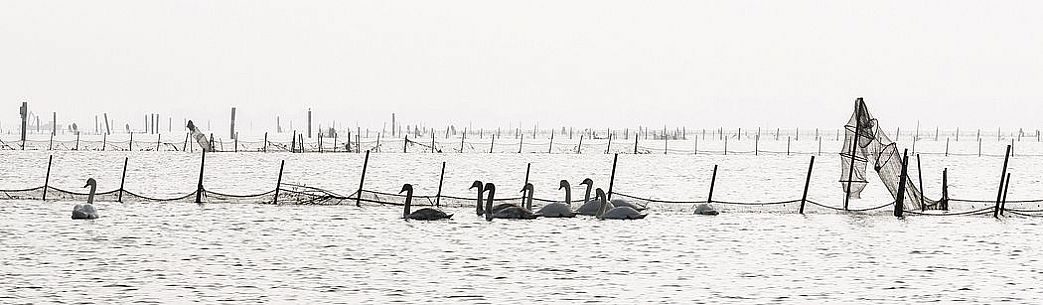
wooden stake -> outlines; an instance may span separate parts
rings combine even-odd
[[[205,159],[206,149],[202,150],[200,167],[199,176],[197,187],[195,203],[200,204],[203,192],[203,182],[205,163]]]
[[[367,150],[364,159],[364,163],[360,180],[358,191],[357,190],[356,206],[359,207],[361,206],[361,200],[363,189],[366,171],[368,166],[368,161],[370,152],[371,151]]]
[[[809,167],[804,188],[800,206],[799,211],[800,214],[804,214],[805,206],[811,178],[814,164],[815,156],[811,156],[811,160],[809,164]]]
[[[614,154],[614,156],[612,168],[610,176],[609,187],[608,191],[607,200],[610,201],[613,193],[614,180],[617,166],[618,156],[620,154]]]
[[[121,177],[121,181],[119,190],[118,195],[118,202],[122,203],[122,199],[124,191],[125,181],[128,163],[129,161],[129,157],[125,157],[125,161]]]
[[[53,162],[53,155],[50,155],[48,160],[48,164],[45,178],[45,182],[43,190],[42,199],[44,201],[46,201],[47,193],[49,186],[49,178],[51,170],[52,160]]]
[[[282,160],[280,164],[279,174],[278,175],[276,188],[274,194],[273,200],[273,204],[277,204],[280,190],[281,188],[281,181],[282,179],[285,162],[285,160]]]
[[[715,183],[718,166],[718,165],[715,164],[713,170],[711,180],[708,197],[706,202],[709,203],[713,203],[712,199]]]
[[[1001,179],[999,185],[999,189],[997,195],[996,203],[994,209],[994,218],[999,218],[999,213],[1003,191],[1004,190],[1005,178],[1007,174],[1007,170],[1009,158],[1011,154],[1011,147],[1012,146],[1008,145],[1006,151],[1002,170],[1001,175]]]
[[[894,216],[898,218],[902,218],[904,211],[904,199],[905,195],[908,172],[907,168],[908,166],[908,150],[905,150],[903,154],[901,173],[899,181],[898,192],[896,196],[894,212]]]
[[[442,190],[443,185],[446,163],[447,162],[443,161],[442,166],[438,188],[436,195],[436,207],[440,207],[440,201]]]

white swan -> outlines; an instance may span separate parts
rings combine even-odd
[[[575,217],[576,214],[571,210],[571,189],[567,180],[560,180],[559,189],[565,189],[565,203],[551,203],[544,206],[537,212],[537,215],[544,217],[560,218]]]
[[[482,181],[475,180],[469,189],[473,189],[477,188],[477,197],[476,212],[479,217],[485,214],[483,195],[485,191]],[[494,212],[499,211],[506,208],[515,207],[519,207],[513,204],[503,203],[504,204],[499,204],[489,209]]]
[[[703,215],[714,216],[719,214],[719,212],[710,205],[705,203],[701,204],[699,204],[696,208],[694,214],[699,215]]]
[[[499,210],[494,210],[492,205],[494,200],[495,185],[491,183],[486,183],[484,189],[488,194],[486,201],[486,210],[488,211],[485,215],[487,220],[492,220],[493,218],[510,219],[534,219],[538,216],[534,214],[529,210],[518,206],[512,206]]]
[[[404,184],[401,192],[399,193],[406,192],[406,197],[404,205],[403,219],[420,220],[433,220],[448,219],[452,217],[452,214],[447,214],[438,210],[430,208],[423,208],[414,212],[410,212],[413,193],[413,188],[411,184]]]
[[[72,219],[95,219],[99,217],[99,216],[96,210],[92,205],[96,191],[96,181],[92,178],[88,178],[86,183],[85,188],[89,186],[90,190],[86,204],[77,204],[74,208],[72,212]]]
[[[595,216],[600,209],[602,205],[601,201],[595,200],[591,200],[591,192],[593,188],[593,181],[589,178],[585,178],[580,185],[586,185],[586,190],[584,199],[582,205],[574,212],[579,215],[590,216]]]
[[[610,204],[606,203],[606,197],[607,197],[602,189],[599,188],[596,190],[597,194],[597,199],[601,201],[602,205],[597,214],[597,218],[602,220],[609,219],[620,219],[624,220],[633,219],[644,219],[647,215],[629,207],[619,207],[609,208]]]

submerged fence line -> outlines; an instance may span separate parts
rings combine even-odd
[[[904,213],[920,216],[952,216],[992,214],[996,217],[1006,214],[1027,217],[1043,217],[1043,199],[1006,200],[1006,193],[1009,188],[1009,179],[1001,189],[1002,198],[995,201],[972,199],[941,198],[944,204],[919,211],[904,209],[901,204],[901,199],[880,205],[862,208],[834,207],[806,198],[814,162],[812,155],[807,178],[801,199],[784,199],[772,201],[736,201],[713,199],[713,191],[717,176],[716,164],[709,185],[709,192],[705,200],[680,200],[660,199],[611,190],[615,178],[613,174],[609,182],[609,192],[619,197],[629,199],[645,207],[655,206],[664,210],[689,210],[699,204],[715,204],[725,211],[746,212],[768,212],[805,214],[806,211],[833,213],[853,213],[886,212],[891,209],[899,216]],[[127,202],[189,202],[318,205],[348,205],[353,203],[359,207],[363,203],[381,205],[403,205],[404,195],[368,190],[364,189],[365,175],[360,178],[358,190],[346,195],[319,188],[282,182],[285,160],[280,162],[278,177],[273,179],[277,186],[271,190],[250,194],[233,194],[205,189],[205,154],[201,154],[199,180],[196,189],[185,194],[162,198],[142,194],[125,189],[126,168],[130,158],[125,159],[123,175],[118,189],[95,193],[96,201]],[[58,188],[50,185],[50,161],[42,186],[23,189],[0,189],[0,200],[35,200],[48,201],[71,200],[85,200],[89,193]],[[428,201],[415,203],[419,205],[465,207],[486,200],[479,194],[471,198],[441,194],[441,183],[445,174],[444,165],[437,195],[414,195],[414,199]],[[949,203],[970,203],[970,211],[949,211]],[[520,202],[524,197],[494,198],[496,202]],[[564,202],[561,200],[542,198],[532,198],[532,200],[545,203]],[[613,173],[618,162],[618,153],[613,162]],[[362,172],[368,167],[368,161],[363,163]],[[943,194],[947,193],[947,185],[943,183]],[[1007,204],[1021,204],[1007,208]],[[974,204],[983,204],[980,208]],[[1033,208],[1028,204],[1037,204]]]

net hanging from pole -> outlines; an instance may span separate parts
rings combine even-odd
[[[900,153],[896,143],[891,140],[881,128],[877,119],[870,114],[862,98],[857,98],[855,109],[845,127],[845,136],[844,147],[840,153],[842,168],[840,180],[841,188],[853,199],[860,198],[860,194],[868,184],[867,177],[867,167],[871,163],[880,180],[893,196],[897,197],[902,166]],[[905,203],[909,210],[932,209],[938,209],[938,201],[921,196],[921,191],[917,188],[912,179],[906,179],[905,192]]]

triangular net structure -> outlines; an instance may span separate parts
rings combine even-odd
[[[891,193],[893,197],[897,197],[902,167],[902,157],[895,143],[882,131],[877,119],[870,114],[862,98],[857,98],[855,109],[845,127],[845,140],[843,149],[840,153],[842,166],[840,181],[842,189],[852,198],[860,198],[860,193],[868,183],[866,179],[867,167],[871,163],[879,178]],[[936,209],[941,208],[938,201],[929,199],[922,196],[921,192],[910,179],[906,179],[904,205],[910,210]]]

